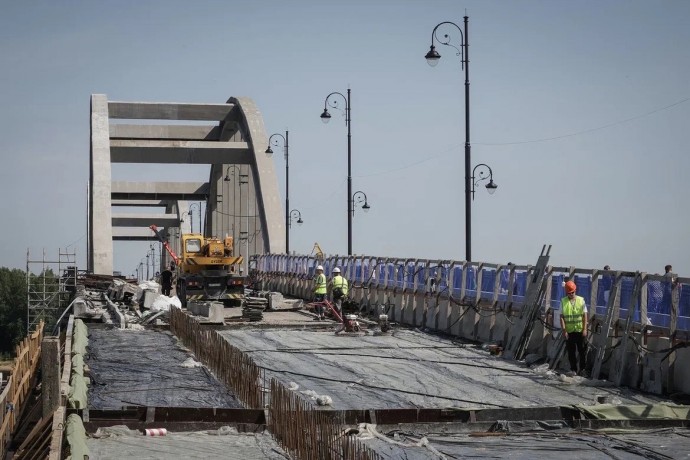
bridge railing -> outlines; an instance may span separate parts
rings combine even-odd
[[[313,278],[316,265],[321,264],[327,277],[331,277],[333,269],[337,266],[352,285],[353,297],[359,300],[368,297],[365,291],[377,289],[392,294],[399,293],[437,295],[444,299],[451,298],[455,301],[483,306],[510,306],[513,311],[520,311],[525,299],[527,281],[532,272],[531,265],[499,264],[418,259],[404,259],[368,256],[331,256],[320,262],[311,256],[272,254],[258,256],[257,270],[261,273],[267,273],[305,280]],[[621,319],[627,318],[628,312],[626,306],[633,291],[634,272],[621,272],[629,275],[616,278],[617,271],[568,267],[548,267],[546,274],[547,280],[547,295],[542,305],[544,311],[549,308],[560,310],[560,298],[565,297],[564,282],[570,278],[578,285],[578,295],[585,297],[591,316],[605,316],[607,307],[608,295],[616,283],[619,293],[613,306],[619,309]],[[636,303],[633,320],[644,324],[668,328],[671,324],[672,309],[677,308],[676,330],[690,331],[690,283],[674,283],[671,278],[659,275],[648,275],[643,273],[643,289]]]
[[[311,256],[268,254],[258,256],[255,277],[264,288],[307,299],[313,298],[313,279],[316,265],[322,264],[328,278],[337,265],[351,284],[349,298],[359,304],[361,313],[387,312],[392,321],[410,326],[426,328],[478,341],[506,343],[515,317],[521,315],[526,299],[527,287],[536,270],[529,265],[502,264],[445,260],[407,259],[372,256],[331,256],[319,262]],[[647,381],[641,385],[648,391],[690,391],[690,370],[674,364],[690,357],[690,278],[648,274],[639,272],[548,266],[543,274],[546,289],[540,305],[538,321],[533,323],[527,352],[553,356],[560,340],[560,305],[566,280],[574,280],[578,287],[578,292],[586,301],[590,326],[589,344],[599,363],[596,370],[605,376],[609,371],[626,376],[631,386],[638,386],[644,375]],[[642,356],[646,364],[641,366],[627,356]]]

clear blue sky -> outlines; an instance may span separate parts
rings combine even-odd
[[[432,27],[445,20],[461,23],[466,8],[470,19],[470,52],[472,164],[489,163],[499,188],[491,197],[481,185],[473,205],[473,259],[497,263],[534,263],[543,243],[553,244],[552,264],[662,272],[668,262],[682,275],[690,275],[689,209],[690,133],[690,1],[672,1],[361,1],[50,1],[0,2],[0,124],[2,247],[1,265],[24,268],[27,247],[56,256],[58,247],[76,249],[81,267],[85,266],[86,192],[89,170],[89,96],[104,92],[110,100],[224,103],[230,96],[251,96],[262,111],[268,133],[291,130],[291,206],[300,209],[306,224],[291,231],[292,249],[309,254],[316,240],[327,253],[346,253],[346,127],[339,115],[326,127],[318,120],[326,94],[352,87],[353,189],[366,191],[372,208],[367,215],[358,210],[354,219],[354,252],[383,256],[455,259],[464,258],[464,91],[459,59],[449,47],[438,47],[443,57],[435,69],[425,63]],[[113,180],[208,180],[206,167],[147,167],[115,165]],[[115,269],[130,274],[144,255],[148,244],[116,243]],[[282,191],[284,164],[281,155],[274,155]]]

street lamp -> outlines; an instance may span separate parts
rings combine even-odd
[[[284,150],[284,154],[286,174],[286,183],[285,204],[286,234],[285,238],[286,244],[286,254],[290,253],[289,244],[289,228],[290,224],[289,189],[289,133],[286,129],[285,136],[278,133],[272,134],[269,138],[268,147],[265,152],[269,156],[273,154],[273,150],[271,148],[271,143],[273,139],[273,145],[277,147],[279,146],[279,138],[282,139]]]
[[[192,208],[196,205],[199,213],[199,221],[200,233],[201,231],[201,206],[197,203],[192,203],[189,208],[188,213],[190,217],[190,233],[193,233],[193,212]]]
[[[346,96],[339,92],[331,92],[326,98],[324,104],[324,110],[320,117],[324,123],[328,123],[331,117],[327,107],[338,108],[337,101],[329,101],[330,96],[338,95],[343,98],[345,105],[345,110],[347,131],[348,147],[347,145],[348,157],[347,194],[347,206],[348,228],[348,255],[352,255],[352,198],[351,155],[351,89],[348,87]]]
[[[484,181],[488,179],[489,183],[485,186],[489,194],[493,194],[496,190],[498,186],[493,180],[491,168],[487,165],[483,163],[479,163],[473,168],[471,180],[472,180],[472,200],[474,200],[475,188],[479,182]],[[475,173],[479,167],[482,167],[476,177],[476,182],[475,179]]]
[[[351,212],[354,217],[355,205],[363,204],[361,207],[365,213],[368,212],[371,207],[368,203],[366,194],[362,191],[356,191],[352,196],[352,205]]]
[[[298,225],[302,225],[304,221],[302,220],[300,211],[296,209],[294,209],[290,211],[289,215],[288,224],[288,228],[290,228],[291,224],[291,223],[294,219]]]
[[[461,57],[461,66],[465,73],[465,203],[466,237],[466,261],[471,261],[471,198],[470,200],[471,182],[470,172],[471,164],[470,125],[469,63],[468,48],[468,16],[464,16],[464,32],[457,24],[447,21],[437,24],[432,31],[432,39],[430,49],[425,57],[430,66],[435,67],[442,56],[436,51],[434,44],[436,39],[440,44],[452,47],[457,51],[456,55]],[[443,40],[436,36],[437,29],[441,26],[446,24],[456,27],[460,33],[460,49],[451,43],[450,35],[444,33]]]

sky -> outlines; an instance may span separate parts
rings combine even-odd
[[[543,244],[552,244],[551,265],[661,272],[668,262],[680,276],[690,276],[689,201],[690,141],[690,1],[582,0],[451,1],[427,0],[158,1],[0,1],[0,177],[2,229],[0,266],[25,268],[27,255],[56,259],[59,249],[76,252],[79,268],[85,268],[87,183],[89,178],[89,100],[93,92],[121,101],[224,103],[229,97],[252,97],[262,114],[268,134],[290,130],[290,205],[300,210],[305,224],[291,227],[291,250],[309,255],[316,241],[328,255],[347,253],[347,129],[338,111],[327,126],[319,118],[327,94],[352,90],[352,137],[353,191],[364,190],[372,209],[366,214],[357,208],[353,222],[354,253],[389,257],[463,260],[465,251],[464,164],[465,113],[464,75],[454,49],[438,45],[441,60],[433,69],[424,60],[435,24],[449,20],[461,25],[466,12],[469,19],[472,166],[487,163],[499,188],[490,196],[479,182],[472,206],[472,260],[493,263],[535,264]],[[113,180],[208,181],[208,166],[113,165]],[[147,253],[148,243],[116,242],[113,268],[129,275]],[[280,189],[284,190],[284,159],[273,155]],[[439,29],[459,44],[457,29]]]

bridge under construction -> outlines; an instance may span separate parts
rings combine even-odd
[[[398,258],[391,256],[296,255],[286,253],[285,223],[273,164],[265,154],[269,144],[260,112],[250,99],[232,97],[222,104],[118,102],[92,94],[87,269],[57,273],[55,302],[34,302],[30,324],[34,332],[20,345],[9,378],[0,379],[0,458],[79,458],[174,458],[435,459],[508,456],[531,458],[545,454],[568,458],[680,458],[688,448],[690,378],[688,339],[690,328],[690,277],[548,264],[552,248],[546,245],[530,264]],[[113,275],[113,241],[154,240],[150,225],[158,226],[172,250],[178,252],[190,201],[205,202],[202,235],[234,235],[232,251],[245,257],[244,269],[249,276],[243,306],[204,301],[179,304],[174,296],[162,296],[158,283]],[[565,282],[574,281],[588,308],[587,367],[585,375],[569,375],[559,317]],[[111,180],[111,163],[209,164],[208,182],[135,183]],[[329,279],[337,266],[351,286],[342,312],[358,324],[357,330],[343,329],[335,313],[325,321],[314,321],[314,275],[319,264]],[[170,255],[160,250],[160,267],[169,267]],[[146,212],[120,213],[123,207],[147,208]]]

